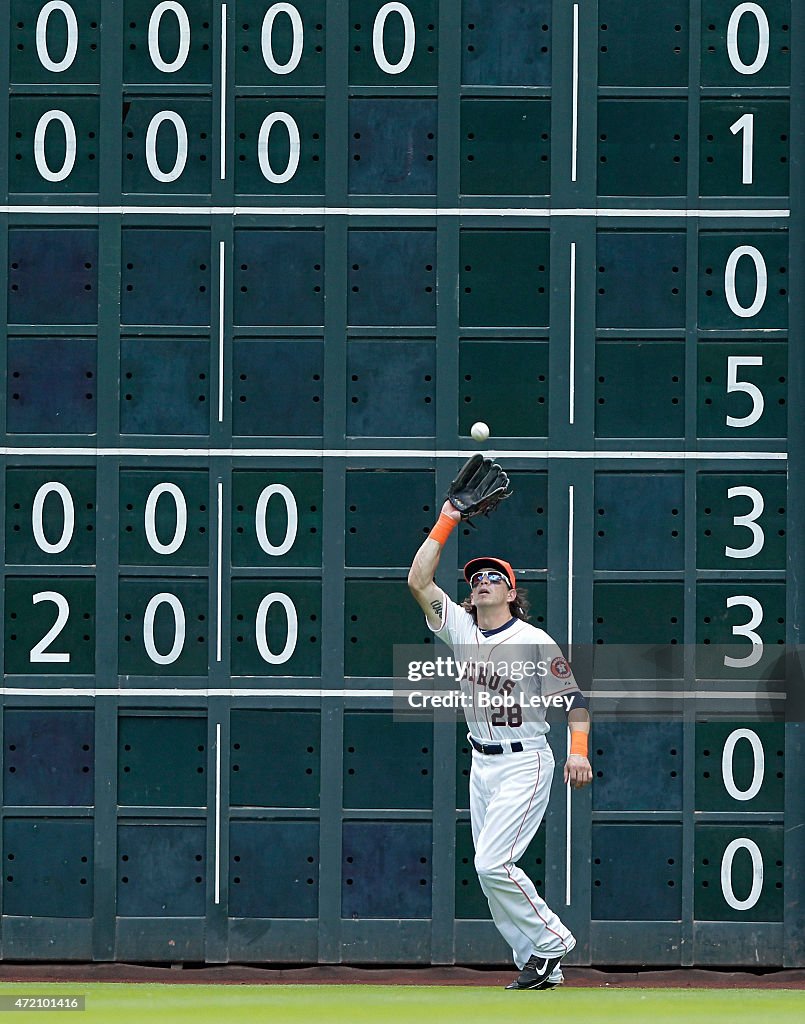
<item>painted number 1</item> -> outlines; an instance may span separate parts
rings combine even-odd
[[[743,131],[742,158],[742,184],[749,185],[753,184],[753,148],[754,126],[754,114],[746,113],[730,126],[730,131],[734,136]]]

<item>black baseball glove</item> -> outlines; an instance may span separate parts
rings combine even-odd
[[[463,520],[467,520],[482,514],[489,515],[503,499],[508,498],[512,493],[507,475],[498,464],[489,459],[485,459],[479,454],[474,454],[462,467],[450,486],[446,497],[460,513]]]

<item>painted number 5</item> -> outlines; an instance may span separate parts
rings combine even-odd
[[[727,363],[727,393],[742,392],[750,396],[752,400],[752,409],[747,415],[740,417],[726,415],[726,422],[727,426],[739,428],[746,428],[759,421],[764,411],[764,395],[758,386],[750,382],[738,379],[738,368],[745,366],[763,366],[763,356],[728,356]]]

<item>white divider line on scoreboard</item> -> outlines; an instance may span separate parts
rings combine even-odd
[[[574,483],[567,486],[567,660],[573,659],[573,584],[574,562],[574,522],[575,514],[574,497]],[[570,803],[570,786],[565,784],[564,803],[564,900],[566,906],[570,906],[570,852],[571,830],[573,826],[573,807]],[[570,729],[567,725],[566,747],[565,759],[570,756]]]
[[[567,589],[567,654],[568,660],[572,660],[573,628],[573,585],[574,563],[574,485],[569,485],[568,490],[568,566]]]
[[[359,689],[249,688],[245,687],[185,689],[170,687],[106,687],[102,688],[82,687],[22,687],[0,686],[0,696],[39,696],[60,699],[71,696],[96,698],[105,697],[186,697],[195,699],[209,697],[257,697],[297,699],[302,697],[324,699],[389,699],[397,696],[397,691],[389,689]],[[592,690],[592,699],[653,699],[666,701],[679,699],[752,700],[786,701],[786,692],[746,691],[690,691],[670,692],[666,691]]]
[[[98,215],[124,216],[128,215],[189,216],[279,216],[418,217],[479,217],[495,219],[517,217],[530,218],[574,217],[626,218],[777,219],[790,217],[790,209],[689,209],[609,208],[605,207],[583,208],[454,208],[414,207],[391,208],[381,207],[329,207],[307,206],[296,207],[224,206],[160,206],[138,205],[115,206],[77,205],[40,205],[0,205],[0,213],[29,215],[44,214],[51,216]]]
[[[572,83],[572,142],[571,165],[571,181],[575,183],[577,179],[578,124],[579,86],[579,4],[575,3],[573,7]]]
[[[215,748],[216,752],[215,765],[215,862],[214,867],[215,879],[214,886],[215,890],[214,901],[216,905],[220,905],[220,857],[221,835],[221,723],[216,723],[216,739]]]
[[[226,181],[226,131],[227,79],[227,5],[223,4],[221,10],[221,46],[220,115],[221,125],[220,148],[220,181]]]
[[[224,240],[219,242],[219,313],[218,336],[218,422],[223,424],[224,416],[224,356],[225,334],[225,282],[226,260],[226,248]]]
[[[223,585],[222,564],[223,538],[223,486],[220,480],[217,485],[217,544],[216,567],[216,662],[220,663],[222,659],[222,589]]]
[[[575,337],[576,315],[576,243],[572,242],[570,246],[570,265],[569,328],[569,424],[574,425],[575,405]]]
[[[627,690],[600,690],[594,689],[591,693],[591,697],[598,699],[622,699],[626,698],[667,700],[672,699],[728,699],[732,700],[751,699],[786,700],[788,695],[784,692],[770,692],[750,690],[744,691],[702,690],[675,692],[652,690],[631,691]]]
[[[357,460],[374,459],[393,460],[409,458],[466,459],[469,450],[399,449],[330,449],[306,448],[191,448],[77,447],[18,446],[0,446],[0,456],[95,457],[145,457],[200,458],[219,457],[242,458],[310,459],[333,458]],[[682,461],[754,461],[787,462],[787,452],[739,451],[622,451],[601,450],[583,451],[554,449],[536,450],[515,450],[489,449],[487,454],[495,459],[538,460],[565,459],[569,460]]]
[[[566,849],[565,853],[566,861],[566,881],[565,902],[566,906],[571,906],[572,884],[571,846],[572,844],[572,812],[571,787],[569,783],[565,784],[566,795]],[[567,734],[566,739],[566,758],[570,756],[571,746],[571,733],[568,725],[566,729]]]

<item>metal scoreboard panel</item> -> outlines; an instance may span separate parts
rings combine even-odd
[[[745,694],[783,685],[774,648],[800,644],[804,436],[796,399],[803,391],[802,206],[803,10],[785,0],[680,0],[637,6],[629,0],[404,0],[169,0],[11,0],[0,35],[0,105],[3,303],[3,659],[2,956],[53,959],[501,962],[507,959],[474,881],[468,831],[466,739],[452,723],[394,723],[391,714],[392,643],[433,642],[405,590],[406,564],[430,525],[476,419],[487,420],[518,494],[481,533],[462,528],[442,560],[445,583],[493,538],[524,573],[536,620],[575,652],[578,675],[595,693],[594,786],[567,801],[558,783],[546,825],[527,854],[529,870],[579,938],[575,962],[804,965],[802,788],[792,785],[805,757],[797,712]],[[629,696],[658,686],[678,695],[669,712],[629,715]],[[624,643],[661,651],[646,672],[620,656]],[[559,760],[565,754],[562,723],[550,735]]]

